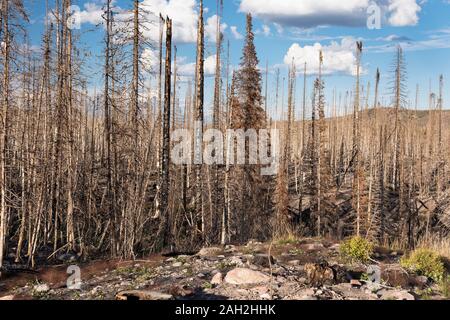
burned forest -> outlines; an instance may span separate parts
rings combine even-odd
[[[208,11],[202,0],[198,2],[193,75],[183,74],[183,46],[174,40],[181,31],[170,13],[162,15],[138,0],[128,1],[126,9],[117,7],[116,1],[106,0],[100,5],[101,19],[94,27],[101,47],[98,54],[89,51],[89,45],[82,41],[82,31],[75,28],[71,0],[46,0],[44,29],[38,46],[30,44],[29,28],[32,22],[24,0],[0,0],[1,83],[0,168],[0,271],[17,264],[33,270],[41,266],[57,264],[61,255],[72,255],[79,261],[116,259],[135,260],[158,254],[171,255],[196,253],[202,248],[244,245],[250,241],[269,243],[307,238],[333,240],[362,239],[375,245],[409,252],[421,247],[436,248],[450,256],[450,113],[444,100],[449,81],[438,73],[432,80],[438,87],[419,82],[414,93],[408,87],[408,53],[399,43],[391,53],[391,64],[383,72],[372,62],[368,71],[366,54],[372,49],[362,41],[354,41],[351,52],[355,58],[350,84],[345,91],[329,86],[330,75],[324,69],[333,57],[319,49],[314,58],[318,68],[294,60],[284,68],[269,66],[269,62],[260,61],[257,38],[261,36],[251,12],[247,14],[237,64],[230,61],[230,41],[222,30],[225,1],[208,1]],[[153,52],[150,65],[141,58],[148,48]],[[215,58],[213,71],[207,64],[210,53]],[[206,16],[215,13],[213,28]],[[272,164],[275,172],[262,174]]]

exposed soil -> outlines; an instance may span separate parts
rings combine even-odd
[[[9,299],[69,299],[74,300],[127,299],[132,297],[136,299],[222,299],[242,300],[247,299],[265,300],[274,299],[299,300],[359,300],[398,299],[402,300],[423,299],[446,299],[437,284],[401,269],[398,263],[403,253],[381,248],[376,249],[374,255],[377,264],[382,270],[382,283],[374,283],[365,281],[367,265],[347,265],[341,261],[339,253],[339,244],[332,241],[312,239],[306,239],[296,242],[272,244],[251,242],[244,246],[227,246],[223,248],[205,248],[195,255],[180,255],[172,257],[154,255],[146,259],[135,261],[105,260],[80,264],[82,284],[79,290],[67,289],[67,265],[52,266],[39,269],[37,274],[21,273],[5,275],[0,281],[0,297],[8,296]],[[318,270],[328,270],[325,276],[318,274]],[[261,282],[251,283],[253,276]],[[316,283],[312,277],[318,276],[320,281]],[[245,276],[240,278],[242,272]]]

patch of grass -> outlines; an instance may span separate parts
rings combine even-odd
[[[340,247],[340,255],[346,262],[351,263],[365,263],[369,261],[371,256],[373,252],[373,244],[367,240],[361,237],[356,236],[345,241]]]
[[[420,295],[420,299],[423,300],[430,300],[432,296],[433,292],[432,288],[426,288],[428,289],[420,290],[416,292],[419,297]]]
[[[438,237],[434,236],[436,237],[430,237],[426,239],[424,238],[419,241],[418,246],[420,248],[427,248],[435,252],[440,255],[440,256],[445,258],[450,259],[450,239],[447,237]]]
[[[295,248],[296,249],[291,249],[289,250],[289,254],[294,255],[302,255],[304,253],[301,249]]]
[[[205,289],[212,289],[213,287],[213,285],[209,282],[205,282],[204,284],[203,282],[202,288]]]
[[[445,275],[440,283],[441,290],[443,295],[448,299],[450,299],[450,275]]]
[[[291,234],[290,234],[286,236],[275,240],[274,242],[278,245],[287,245],[298,244],[299,240],[297,237]]]
[[[417,249],[410,253],[409,257],[403,257],[400,262],[400,263],[403,268],[408,269],[416,273],[427,277],[438,283],[442,281],[444,277],[445,273],[445,268],[441,258],[437,253],[429,249],[420,248],[422,249]]]
[[[154,277],[155,274],[154,269],[146,267],[122,267],[115,270],[115,272],[120,275],[128,276],[132,275],[138,282],[143,282],[149,280]]]
[[[237,266],[235,263],[231,263],[223,261],[222,261],[218,263],[216,267],[218,269],[221,271],[222,271],[234,268]]]

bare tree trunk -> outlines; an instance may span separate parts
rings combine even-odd
[[[172,63],[171,65],[172,57],[172,21],[168,17],[166,20],[166,49],[165,72],[165,93],[164,102],[163,137],[162,153],[161,184],[161,204],[162,214],[158,234],[158,240],[159,244],[156,248],[160,249],[172,244],[171,225],[168,203],[169,205],[169,190],[170,184],[169,167],[170,145],[170,133],[171,101],[171,71]]]
[[[203,125],[204,117],[204,31],[203,8],[203,0],[200,0],[200,10],[198,24],[197,49],[197,60],[196,67],[197,65],[196,76],[196,104],[194,133],[195,137],[194,146],[194,158],[196,181],[195,205],[196,213],[201,212],[202,229],[202,237],[205,237],[205,219],[202,201],[202,155],[203,131],[204,123]]]
[[[3,92],[1,121],[0,144],[0,189],[1,187],[0,196],[0,268],[3,264],[3,259],[6,247],[7,218],[8,210],[6,201],[7,183],[6,167],[7,155],[7,144],[8,140],[7,133],[9,123],[8,122],[9,100],[10,76],[9,72],[10,54],[9,14],[9,0],[2,0],[2,17],[3,23],[2,27],[4,48],[3,53]],[[0,271],[0,277],[1,275],[1,269]]]

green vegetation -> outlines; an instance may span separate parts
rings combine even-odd
[[[367,240],[361,237],[357,236],[347,240],[341,245],[340,250],[341,257],[347,262],[352,263],[365,263],[369,261],[371,256],[373,252],[373,244]]]
[[[436,282],[440,282],[443,281],[445,273],[445,268],[441,258],[438,254],[431,250],[421,248],[423,249],[416,249],[407,257],[402,258],[400,262],[401,266],[414,272],[420,275],[426,276]]]
[[[442,280],[440,284],[442,293],[446,298],[450,299],[450,275],[445,275]]]

